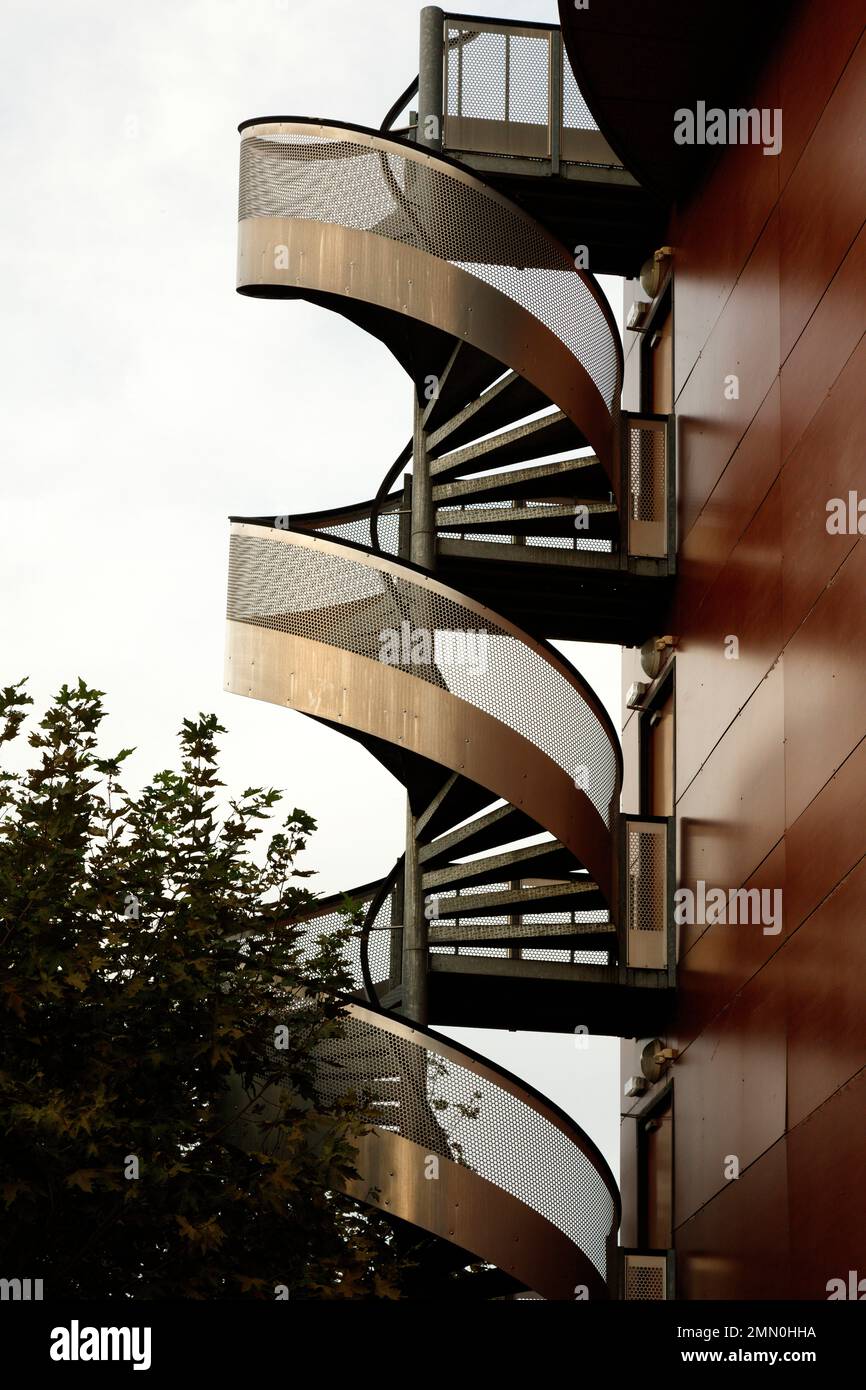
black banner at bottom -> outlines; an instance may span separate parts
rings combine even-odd
[[[269,1369],[297,1372],[303,1357],[305,1379],[332,1377],[353,1346],[364,1360],[363,1346],[398,1353],[403,1336],[410,1339],[408,1365],[417,1366],[422,1347],[427,1368],[442,1354],[453,1367],[454,1348],[446,1350],[451,1337],[462,1332],[457,1360],[463,1373],[474,1359],[489,1374],[493,1355],[548,1355],[561,1347],[581,1374],[595,1366],[604,1371],[643,1369],[657,1373],[672,1367],[807,1366],[826,1374],[856,1363],[866,1327],[864,1310],[847,1302],[658,1303],[636,1302],[553,1304],[520,1298],[487,1303],[402,1304],[394,1302],[305,1302],[137,1303],[122,1301],[76,1303],[0,1302],[0,1330],[5,1363],[55,1378],[137,1375],[162,1383],[179,1372],[195,1372],[224,1379]],[[535,1303],[518,1312],[514,1302]]]

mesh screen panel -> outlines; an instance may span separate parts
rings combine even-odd
[[[567,55],[563,49],[563,126],[568,129],[597,130],[598,128],[580,91]]]
[[[602,1276],[606,1278],[606,1242],[615,1220],[615,1207],[606,1183],[592,1161],[573,1140],[527,1099],[518,1098],[498,1084],[489,1071],[469,1058],[464,1066],[436,1052],[434,1041],[416,1032],[411,1040],[385,1030],[362,1011],[355,1011],[347,1022],[344,1035],[322,1047],[319,1089],[326,1098],[337,1098],[351,1088],[380,1102],[383,1126],[431,1152],[455,1159],[552,1222],[587,1256]]]
[[[610,540],[591,538],[576,532],[574,538],[558,536],[526,536],[516,542],[513,533],[500,533],[474,532],[467,536],[462,531],[443,529],[441,522],[437,527],[437,535],[442,539],[469,539],[483,543],[520,544],[543,549],[584,550],[610,554],[614,546]],[[296,528],[338,540],[347,540],[373,550],[370,515],[360,515],[347,521],[331,524],[318,524],[313,520],[298,521]],[[395,512],[382,512],[379,517],[378,530],[379,548],[382,554],[397,557],[399,553],[399,515]],[[478,503],[479,507],[492,507],[493,503]],[[455,508],[455,518],[460,514]]]
[[[507,119],[512,121],[545,124],[549,122],[549,37],[545,34],[527,33],[509,35],[509,74]]]
[[[245,136],[241,143],[239,218],[283,217],[310,220],[370,232],[419,249],[461,268],[507,296],[551,330],[585,368],[611,411],[619,393],[619,358],[611,326],[567,252],[530,219],[479,186],[469,185],[442,165],[418,161],[393,149],[379,150],[349,138],[333,138],[290,133]]]
[[[626,1260],[624,1299],[636,1301],[666,1301],[666,1273],[664,1259],[657,1257],[649,1257],[629,1256]]]
[[[506,85],[508,37],[504,32],[483,31],[467,27],[449,26],[447,33],[449,48],[447,93],[448,103],[446,114],[472,118],[502,121],[506,119]]]
[[[610,953],[606,951],[584,951],[563,949],[529,948],[522,948],[519,955],[523,959],[575,964],[598,965],[607,965],[610,961]]]
[[[611,953],[606,951],[584,951],[561,948],[554,949],[521,947],[514,950],[511,958],[565,963],[579,965],[598,965],[605,966],[611,963]],[[475,948],[457,945],[430,946],[430,954],[441,954],[467,956],[480,955],[485,953]]]
[[[655,832],[637,829],[627,824],[626,839],[628,885],[628,929],[637,931],[663,932],[666,925],[666,842],[664,836]]]
[[[502,121],[506,120],[548,124],[550,117],[550,31],[525,30],[521,32],[488,30],[452,23],[447,27],[448,53],[447,66],[446,115]],[[596,130],[597,126],[581,93],[566,54],[563,49],[563,126],[568,129]]]
[[[386,982],[389,976],[392,915],[391,907],[392,900],[388,893],[371,926],[368,941],[368,959],[373,984]],[[321,911],[299,921],[302,934],[299,943],[303,959],[309,959],[315,952],[317,939],[346,926],[346,914],[343,904],[338,904],[329,911]],[[352,973],[354,988],[360,992],[363,988],[360,955],[361,946],[359,930],[355,928],[355,933],[344,946],[344,958]],[[354,905],[359,905],[366,911],[374,893],[370,892],[355,897],[348,893]]]
[[[448,29],[448,71],[446,116],[547,125],[550,117],[549,94],[549,61],[550,41],[548,32],[527,31],[516,33],[452,25]]]
[[[575,767],[588,768],[588,795],[608,826],[616,781],[617,759],[606,729],[577,686],[539,652],[488,619],[418,580],[408,571],[399,577],[363,563],[350,554],[334,554],[303,545],[234,532],[231,539],[227,617],[231,619],[315,640],[375,660],[382,660],[388,642],[390,663],[460,697],[531,741],[573,778]],[[426,637],[434,660],[412,661],[416,636]]]
[[[372,549],[372,528],[370,514],[366,513],[340,523],[317,525],[314,520],[306,520],[298,529],[314,531],[318,535],[331,537],[337,540],[346,540],[363,546],[368,549]],[[381,553],[397,557],[399,550],[399,514],[393,511],[379,513],[377,533]]]
[[[628,458],[631,513],[634,520],[649,522],[662,522],[665,516],[666,496],[666,434],[663,426],[655,422],[633,422],[629,424]]]

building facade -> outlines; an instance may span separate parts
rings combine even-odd
[[[677,580],[667,628],[677,638],[655,679],[642,672],[637,652],[624,651],[623,687],[638,679],[650,687],[637,709],[624,709],[625,810],[650,809],[676,817],[677,884],[694,893],[745,888],[765,894],[745,915],[706,908],[679,926],[676,1009],[662,1039],[677,1054],[662,1078],[623,1105],[623,1242],[674,1247],[678,1297],[825,1299],[830,1282],[864,1266],[866,1210],[859,1184],[866,1154],[866,1016],[863,1011],[866,768],[863,622],[864,556],[853,508],[866,489],[866,231],[866,48],[863,6],[797,6],[765,41],[745,106],[781,115],[782,143],[777,156],[753,144],[723,147],[669,219],[670,275],[648,306],[640,333],[627,334],[624,404],[674,411],[677,423]],[[640,1069],[638,1042],[623,1044],[623,1086]]]

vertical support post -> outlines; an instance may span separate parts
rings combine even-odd
[[[417,144],[433,149],[441,149],[443,142],[443,89],[445,44],[444,35],[444,11],[438,6],[426,6],[421,10],[420,25],[419,77]]]
[[[392,910],[391,914],[392,928],[390,935],[388,991],[395,990],[402,982],[403,926],[398,929],[392,924],[401,924],[404,920],[404,876],[398,874],[392,894]]]
[[[403,979],[402,1012],[405,1017],[423,1026],[427,1024],[429,1016],[428,993],[428,924],[425,916],[415,819],[407,802],[405,871],[404,876],[403,952],[402,971]]]
[[[415,394],[414,401],[413,435],[414,441],[411,528],[411,560],[429,569],[433,568],[435,560],[435,539],[431,476],[427,444],[427,434],[423,424],[423,410]]]
[[[418,851],[416,821],[407,800],[404,887],[403,946],[403,1014],[423,1026],[428,1022],[428,925],[425,915]],[[423,425],[423,411],[414,392],[414,449],[411,504],[410,560],[429,569],[433,567],[435,556],[435,539],[431,481],[425,429]]]
[[[520,913],[510,913],[508,919],[509,925],[515,927],[521,926],[522,921],[522,917]],[[509,959],[520,959],[521,948],[512,946],[508,950],[507,955]],[[521,886],[521,879],[513,879],[509,881],[509,885],[512,890],[520,890]]]
[[[403,993],[402,1010],[405,1016],[422,1025],[428,1022],[428,925],[424,912],[415,818],[407,803],[403,915],[403,948],[402,959]],[[439,6],[424,6],[420,19],[419,76],[417,144],[432,149],[441,149],[443,143],[445,28],[444,12]],[[411,502],[410,560],[432,569],[435,556],[435,539],[431,481],[422,409],[415,393],[414,398],[414,439]]]
[[[410,473],[404,477],[403,491],[399,516],[398,531],[398,554],[400,559],[411,559],[411,520],[412,498],[412,478]]]
[[[549,153],[551,161],[551,174],[556,175],[560,174],[564,107],[563,86],[563,44],[561,31],[557,29],[550,33],[550,48],[549,105],[548,115],[549,129]]]

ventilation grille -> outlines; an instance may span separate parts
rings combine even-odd
[[[632,1301],[667,1301],[667,1262],[664,1256],[626,1255],[625,1262],[624,1299]]]
[[[657,933],[665,930],[665,861],[666,853],[665,836],[654,828],[646,829],[630,824],[627,830],[627,862],[629,913],[628,922],[629,930]]]
[[[631,518],[636,521],[655,523],[663,523],[665,519],[666,499],[666,434],[664,424],[660,422],[631,420],[629,424],[629,487]]]

